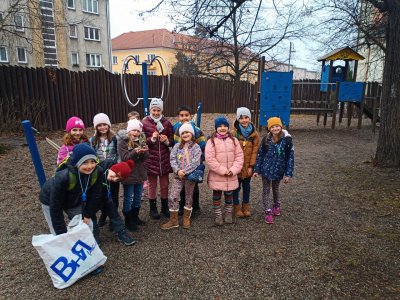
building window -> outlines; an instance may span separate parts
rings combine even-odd
[[[219,72],[219,68],[217,67],[215,67],[214,70],[215,73],[218,73]]]
[[[98,14],[98,0],[83,0],[82,3],[83,7],[83,11],[85,12]]]
[[[9,62],[8,59],[8,57],[7,48],[3,46],[0,46],[0,62],[4,63],[5,62]]]
[[[21,32],[25,31],[24,26],[24,20],[22,15],[16,15],[14,16],[15,30],[18,31],[23,31]]]
[[[71,58],[72,66],[76,67],[79,66],[79,54],[75,52],[74,51],[71,55]]]
[[[140,74],[142,73],[139,71],[135,71],[134,75],[135,74],[141,75]]]
[[[147,74],[150,75],[156,75],[156,72],[154,71],[148,71]]]
[[[92,54],[88,53],[87,55],[86,53],[86,65],[89,67],[101,67],[101,55],[99,54]]]
[[[100,30],[96,28],[88,27],[85,26],[84,29],[84,35],[86,40],[100,41],[100,34],[99,32]]]
[[[150,62],[154,59],[156,55],[154,54],[147,54],[147,61]]]
[[[75,0],[68,0],[67,3],[67,7],[70,9],[75,9]]]
[[[138,65],[140,62],[140,56],[138,55],[133,55],[133,58],[134,56]]]
[[[117,65],[118,63],[118,57],[116,56],[112,56],[112,63],[113,65]]]
[[[26,49],[27,48],[17,47],[17,59],[18,63],[28,63]]]
[[[73,24],[71,25],[69,25],[69,32],[70,32],[69,34],[70,38],[77,38],[77,25]]]

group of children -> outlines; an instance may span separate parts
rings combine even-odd
[[[229,224],[233,222],[233,214],[238,218],[251,217],[250,200],[250,182],[252,177],[262,176],[263,188],[263,201],[266,224],[273,224],[273,216],[280,216],[279,185],[282,179],[286,184],[293,175],[294,161],[294,151],[291,136],[283,128],[281,120],[277,117],[270,118],[267,125],[269,133],[260,141],[259,133],[251,122],[251,114],[249,108],[243,107],[237,108],[237,118],[231,131],[229,121],[223,115],[215,119],[215,130],[207,141],[202,131],[192,122],[192,110],[187,106],[181,106],[178,110],[179,121],[173,126],[163,115],[163,101],[159,99],[152,99],[149,109],[150,115],[141,120],[139,114],[135,112],[129,113],[126,131],[121,129],[116,135],[112,132],[110,119],[105,113],[94,115],[93,124],[96,133],[89,140],[85,133],[84,122],[76,116],[67,120],[65,136],[57,158],[57,172],[42,188],[40,198],[46,220],[53,234],[60,234],[66,232],[63,211],[71,218],[78,214],[82,214],[84,223],[93,222],[93,232],[97,242],[99,238],[99,227],[104,226],[108,216],[111,230],[118,233],[118,239],[127,246],[136,243],[125,231],[134,231],[146,223],[139,216],[144,185],[147,184],[151,219],[161,219],[157,206],[157,187],[160,186],[161,214],[169,220],[161,226],[162,230],[179,227],[178,215],[183,215],[182,227],[189,230],[191,217],[200,214],[199,195],[199,178],[193,175],[203,174],[205,160],[209,168],[207,183],[213,194],[212,202],[216,225]],[[123,186],[123,212],[125,223],[121,220],[118,212],[120,181]],[[271,207],[269,199],[271,185],[274,199]],[[239,193],[243,189],[242,204],[240,206]],[[97,222],[96,213],[101,210],[99,222]],[[170,187],[169,173],[173,173]],[[224,194],[224,205],[222,205],[222,194]]]

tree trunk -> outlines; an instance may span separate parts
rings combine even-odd
[[[378,166],[387,167],[400,167],[400,54],[400,4],[398,0],[387,0],[388,26],[386,36],[386,50],[385,65],[383,77],[383,86],[381,104],[380,128],[378,142],[375,159]]]

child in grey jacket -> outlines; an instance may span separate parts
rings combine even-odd
[[[179,198],[182,188],[185,187],[185,193],[186,203],[184,208],[183,221],[183,228],[188,229],[190,228],[190,218],[192,210],[193,191],[196,183],[187,179],[187,175],[194,171],[201,163],[202,151],[199,145],[194,141],[194,131],[193,126],[189,123],[184,123],[179,129],[179,134],[181,138],[181,142],[174,145],[170,155],[170,163],[175,176],[172,182],[172,187],[169,196],[169,204],[170,218],[168,222],[162,225],[162,229],[169,229],[179,227],[178,219],[179,203]]]

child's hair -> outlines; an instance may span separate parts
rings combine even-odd
[[[211,136],[210,138],[213,145],[214,146],[215,146],[215,142],[214,140],[216,136],[217,132],[214,132]],[[233,142],[236,147],[235,137],[234,139],[234,136],[230,133],[232,132],[227,131],[229,132],[227,134],[230,139],[232,139]]]
[[[192,114],[192,110],[191,107],[190,107],[186,105],[181,105],[183,106],[178,107],[178,114],[182,111],[187,111],[191,114]]]
[[[136,111],[133,111],[129,112],[127,116],[128,118],[129,119],[133,117],[139,120],[140,120],[140,114]]]
[[[69,146],[75,145],[73,136],[69,133],[66,133],[63,138],[63,144]],[[85,134],[81,134],[83,135],[80,137],[79,143],[82,142],[87,142],[88,140],[87,136]]]
[[[101,133],[97,130],[96,129],[95,134],[93,141],[93,145],[91,146],[96,147],[99,143],[100,145],[100,141]],[[107,139],[110,144],[112,140],[114,135],[112,131],[111,130],[110,125],[107,134]]]
[[[186,142],[182,139],[181,139],[178,149],[183,149]],[[190,146],[188,147],[192,147],[194,143],[195,142],[195,138],[193,134],[192,135],[191,142],[192,140],[193,144]]]

